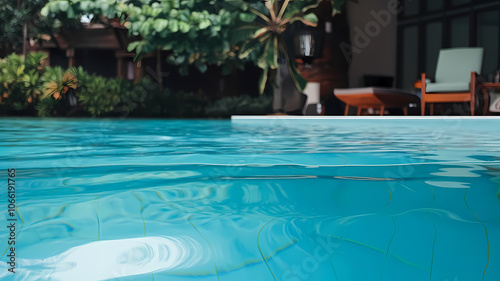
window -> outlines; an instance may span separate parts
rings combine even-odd
[[[419,6],[419,1],[411,0],[405,0],[404,3],[404,8],[403,12],[404,16],[408,17],[418,15],[420,7]]]
[[[425,71],[430,77],[434,78],[439,52],[443,45],[442,42],[443,35],[442,28],[443,24],[440,22],[433,22],[426,24],[425,29],[426,38],[425,53]]]
[[[481,75],[485,78],[494,71],[500,69],[500,0],[479,0],[475,1],[469,0],[404,0],[404,12],[398,15],[398,56],[397,87],[408,89],[413,89],[413,83],[418,79],[420,73],[426,72],[430,77],[434,77],[439,52],[441,48],[472,47],[480,46],[484,48],[485,52],[484,66]]]
[[[442,0],[427,0],[426,3],[426,10],[429,12],[431,12],[443,10],[444,6],[444,1]],[[414,2],[419,2],[417,1],[416,1]]]
[[[482,75],[487,75],[492,72],[500,68],[499,63],[499,51],[500,47],[499,43],[500,25],[500,10],[495,10],[493,11],[488,11],[480,13],[478,17],[478,46],[483,47],[485,52],[484,55],[486,59],[484,60],[483,67]]]
[[[451,3],[452,7],[462,6],[470,3],[470,0],[452,0]]]
[[[417,80],[419,75],[418,70],[418,26],[413,26],[405,29],[403,33],[404,40],[403,57],[403,63],[405,67],[405,70],[403,78],[403,88],[410,89],[413,87],[413,83]]]
[[[456,17],[451,19],[449,24],[450,26],[450,34],[449,32],[450,40],[450,47],[454,48],[455,47],[468,47],[469,45],[470,24],[469,23],[470,21],[468,16],[462,16],[460,17]]]

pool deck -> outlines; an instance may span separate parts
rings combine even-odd
[[[230,120],[270,120],[274,119],[283,120],[360,120],[364,119],[369,120],[375,119],[396,120],[459,120],[467,119],[474,120],[500,120],[500,116],[303,116],[281,115],[257,115],[253,116],[247,115],[233,115]]]

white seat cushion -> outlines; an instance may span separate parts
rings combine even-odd
[[[430,83],[426,84],[426,92],[432,93],[433,92],[469,92],[470,90],[470,83],[468,82],[449,82],[445,83]]]
[[[401,94],[411,95],[414,94],[410,91],[401,89],[390,88],[372,87],[367,87],[363,88],[354,88],[338,89],[334,89],[334,93],[337,95],[353,95],[370,93],[373,94],[381,93],[388,94],[392,94],[396,95]]]

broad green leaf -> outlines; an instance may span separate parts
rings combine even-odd
[[[266,60],[268,64],[271,69],[276,69],[278,66],[278,60],[279,50],[278,39],[276,35],[271,38],[271,45],[270,43],[268,50],[267,48],[267,53]]]
[[[282,50],[287,59],[287,64],[293,81],[297,89],[301,92],[304,90],[307,84],[307,80],[300,75],[296,67],[295,60],[293,54],[289,53],[285,46]]]
[[[162,9],[160,8],[153,7],[152,12],[151,10],[151,15],[152,17],[156,17],[160,14],[162,13]],[[156,4],[157,4],[157,2],[153,3]]]
[[[182,21],[186,22],[186,23],[190,21],[190,18],[188,14],[187,15],[187,11],[184,11],[186,12],[179,15],[179,20]]]
[[[200,29],[204,29],[208,28],[211,24],[211,21],[209,19],[205,19],[200,22],[199,27]]]
[[[48,6],[49,5],[50,12],[55,13],[59,12],[59,6],[57,2],[49,2]]]
[[[239,15],[239,19],[244,22],[253,22],[257,16],[253,13],[240,13]]]
[[[163,19],[159,18],[154,20],[154,29],[158,32],[160,32],[166,28],[167,28],[169,23],[167,19]]]
[[[169,26],[168,26],[170,30],[170,31],[174,32],[174,33],[179,31],[179,22],[175,19],[171,19],[169,22]]]
[[[265,69],[269,67],[268,63],[267,62],[268,50],[271,43],[271,40],[267,40],[265,44],[264,50],[262,54],[259,58],[257,64],[258,67],[262,69]]]
[[[318,16],[317,18],[316,14],[312,13],[308,13],[303,16],[304,19],[310,22],[317,24],[318,22]]]
[[[132,42],[128,45],[127,50],[130,52],[134,51],[135,48],[140,44],[141,44],[141,41],[136,41]]]
[[[174,62],[177,64],[181,64],[185,62],[186,59],[185,56],[178,56],[174,58]]]
[[[101,4],[101,10],[104,12],[108,10],[109,8],[109,4],[104,2],[104,3]]]
[[[72,6],[69,6],[67,13],[68,18],[72,19],[75,18],[75,14],[74,10]]]
[[[183,33],[188,33],[190,30],[190,25],[188,23],[181,21],[179,23],[179,30]]]
[[[259,79],[259,85],[258,83],[259,93],[262,94],[263,94],[267,83],[268,75],[269,68],[265,68],[262,73]]]
[[[94,8],[94,3],[90,1],[84,1],[80,2],[80,8],[84,11],[89,11]]]
[[[41,10],[40,14],[44,17],[47,17],[49,12],[49,6],[44,6]]]
[[[17,76],[21,76],[23,74],[25,67],[24,65],[20,65],[17,70],[16,73]]]
[[[151,25],[150,21],[144,21],[142,25],[139,30],[140,33],[145,35],[149,35],[149,34],[151,30]]]
[[[175,9],[172,9],[169,14],[170,17],[173,18],[177,18],[179,14],[179,11]]]
[[[59,10],[63,12],[66,12],[68,10],[69,4],[67,1],[59,1],[58,4]]]
[[[142,22],[138,21],[137,22],[133,22],[132,25],[131,31],[132,30],[134,32],[138,32],[142,24]]]

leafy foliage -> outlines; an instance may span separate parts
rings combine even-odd
[[[26,27],[26,40],[37,40],[43,38],[47,38],[52,32],[53,27],[76,25],[80,21],[70,20],[66,18],[56,19],[50,19],[40,16],[40,11],[50,0],[24,0],[20,1],[6,0],[0,0],[0,57],[3,57],[13,52],[22,53],[23,41],[23,33]]]
[[[25,109],[30,104],[34,104],[39,98],[41,94],[41,90],[43,83],[43,79],[44,69],[41,63],[47,57],[42,53],[33,53],[27,55],[26,59],[13,53],[6,58],[0,60],[0,91],[1,95],[0,100],[3,106],[3,110],[7,110],[11,109],[19,111]]]
[[[250,60],[264,70],[260,87],[262,93],[267,80],[268,70],[276,68],[278,59],[281,53],[288,54],[281,36],[288,24],[299,21],[312,26],[317,22],[316,16],[309,11],[318,6],[322,0],[269,0],[265,1],[255,0],[166,0],[162,1],[152,0],[50,0],[41,12],[45,16],[59,19],[80,17],[86,15],[114,17],[120,18],[129,31],[131,36],[140,36],[141,40],[131,43],[128,47],[128,51],[134,51],[139,55],[150,53],[158,49],[172,51],[167,61],[178,66],[181,74],[187,74],[189,65],[194,65],[202,72],[207,71],[207,64],[225,65],[226,74],[234,67],[241,67]],[[288,59],[291,72],[297,82],[296,86],[301,90],[306,85],[295,70],[293,60]],[[331,0],[335,11],[343,4],[344,0]]]
[[[78,100],[83,103],[85,111],[89,113],[93,116],[114,115],[127,115],[135,109],[145,98],[145,92],[142,87],[133,85],[131,81],[118,78],[105,78],[93,75],[87,75],[87,78],[82,78],[85,82],[79,87]],[[80,76],[82,75],[82,70],[79,70]]]
[[[56,101],[53,99],[49,98],[45,98],[45,99],[40,100],[38,104],[35,107],[37,111],[38,116],[42,117],[46,117],[53,116],[56,104]]]
[[[169,88],[160,89],[154,86],[151,81],[143,80],[142,83],[146,83],[144,89],[146,89],[146,97],[143,103],[138,107],[136,111],[131,114],[134,116],[157,117],[188,118],[195,118],[204,117],[204,109],[208,103],[207,98],[191,92],[179,91],[175,91]]]
[[[0,61],[0,108],[4,113],[22,111],[31,108],[38,111],[39,116],[49,116],[53,114],[55,109],[63,107],[63,111],[68,111],[67,105],[71,95],[79,100],[86,113],[93,116],[101,116],[111,112],[120,113],[127,113],[133,111],[144,98],[143,87],[134,85],[130,81],[121,79],[110,79],[88,74],[80,67],[66,70],[59,67],[48,67],[41,64],[46,57],[43,53],[32,53],[27,55],[25,60],[22,56],[12,54]]]
[[[0,61],[0,114],[22,113],[31,110],[29,114],[37,113],[40,117],[63,115],[75,110],[81,115],[94,116],[133,116],[190,118],[195,117],[226,117],[232,114],[263,114],[271,112],[270,104],[272,100],[266,96],[255,99],[245,96],[224,98],[218,101],[211,103],[201,95],[173,90],[168,88],[160,89],[158,85],[146,78],[135,84],[127,80],[116,78],[106,78],[87,73],[82,67],[66,69],[45,66],[41,63],[46,56],[40,52],[27,55],[25,60],[22,56],[12,54]],[[71,104],[70,99],[75,99],[75,104]]]
[[[78,80],[76,79],[75,75],[71,73],[67,70],[64,70],[60,67],[47,68],[47,69],[43,78],[45,82],[43,86],[43,94],[42,98],[46,98],[48,96],[53,96],[55,100],[59,99],[71,89],[76,89],[78,84]]]
[[[241,27],[240,30],[249,31],[253,31],[252,35],[240,45],[238,53],[238,58],[243,59],[252,53],[256,54],[253,59],[259,67],[263,69],[263,73],[259,82],[259,89],[262,94],[266,84],[269,69],[274,69],[278,68],[278,58],[284,56],[296,87],[302,91],[305,87],[307,81],[299,75],[296,70],[293,55],[288,51],[283,34],[289,24],[298,21],[310,26],[316,26],[318,19],[310,10],[317,7],[321,1],[314,0],[294,1],[286,0],[281,3],[278,1],[265,1],[265,11],[252,6],[249,10],[261,20],[252,22],[247,25]]]
[[[262,95],[256,98],[253,98],[249,96],[243,95],[242,96],[230,97],[223,98],[214,102],[206,107],[205,110],[206,115],[210,117],[230,117],[231,115],[256,114],[268,114],[272,112],[272,95]]]
[[[102,16],[113,19],[121,14],[118,9],[123,2],[118,0],[74,0],[70,1],[64,0],[51,0],[41,10],[41,15],[45,17],[50,16],[50,18],[55,18],[59,20],[80,18],[83,16],[95,17],[94,16]]]

